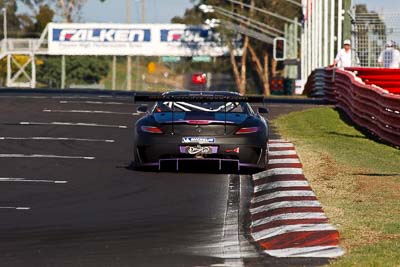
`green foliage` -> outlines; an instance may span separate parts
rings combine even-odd
[[[25,18],[26,21],[24,29],[25,33],[26,31],[26,36],[36,37],[40,36],[43,31],[48,23],[52,22],[54,17],[55,13],[48,5],[41,5],[39,8],[38,12],[33,16],[33,19],[31,19],[25,15],[20,17],[21,20]]]
[[[18,8],[16,0],[0,0],[0,9],[5,8],[6,8],[7,16],[7,23],[8,37],[12,37],[20,35],[21,25],[18,15],[17,17],[17,12]],[[0,36],[1,39],[4,38],[3,27],[3,15],[4,13],[0,11],[0,27],[1,31]]]
[[[67,86],[70,84],[90,84],[99,83],[101,79],[107,75],[109,71],[109,61],[107,57],[81,56],[72,56],[70,57],[66,57],[66,80]],[[44,64],[38,67],[38,81],[41,83],[50,87],[55,87],[59,88],[61,85],[61,57],[44,57]]]
[[[205,17],[203,13],[199,11],[197,7],[195,5],[195,7],[188,9],[186,9],[184,14],[183,17],[176,16],[171,19],[171,22],[174,23],[178,23],[192,25],[200,25],[204,23]]]
[[[54,17],[55,13],[48,5],[44,5],[40,6],[38,14],[36,16],[36,20],[35,27],[37,31],[41,32],[44,30],[48,23],[52,22]]]
[[[220,33],[223,40],[225,40],[227,45],[238,38],[238,33],[227,27],[223,27],[229,22],[238,25],[243,25],[246,29],[247,25],[246,18],[251,17],[255,20],[283,32],[286,22],[275,17],[267,15],[259,10],[269,11],[294,20],[296,18],[301,19],[301,8],[297,6],[281,0],[255,1],[255,6],[258,10],[251,12],[248,6],[244,6],[225,0],[200,0],[193,8],[187,9],[182,17],[174,17],[171,21],[175,23],[194,24],[203,24],[205,20],[215,18],[221,20],[221,26],[215,29]],[[261,77],[254,62],[247,58],[247,62],[248,68],[246,68],[247,76],[247,89],[256,93],[260,93],[259,89],[263,87],[264,76]],[[272,45],[250,38],[250,43],[262,66],[264,64],[263,55],[267,53],[272,60]],[[217,70],[222,69],[233,72],[233,67],[228,60],[221,60],[214,63]],[[215,12],[203,14],[198,7],[202,4],[215,6]],[[239,20],[233,19],[228,15],[229,11],[243,17]],[[247,5],[251,5],[252,0],[236,0]],[[268,65],[270,70],[273,67],[269,59]],[[278,64],[278,69],[282,69],[284,64]],[[238,56],[236,59],[239,66],[241,63]],[[189,68],[196,67],[191,65]],[[221,8],[226,10],[222,12]],[[274,38],[277,35],[269,37]]]

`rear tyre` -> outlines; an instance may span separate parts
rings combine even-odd
[[[138,148],[134,147],[133,154],[133,160],[131,164],[133,168],[133,169],[138,170],[141,168],[140,157],[138,156],[137,149]]]

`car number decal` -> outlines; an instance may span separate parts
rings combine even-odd
[[[180,152],[184,154],[196,155],[199,154],[214,154],[218,153],[218,146],[202,146],[199,145],[195,146],[180,146]]]
[[[215,143],[216,141],[216,139],[215,138],[203,137],[183,137],[182,139],[182,143],[193,143],[204,144]]]

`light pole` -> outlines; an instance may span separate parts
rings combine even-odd
[[[131,56],[128,55],[127,58],[127,89],[128,91],[132,89],[131,83],[132,83],[131,77],[132,73],[132,61]],[[127,23],[130,24],[131,22],[131,0],[126,0],[126,5]]]
[[[7,50],[7,12],[6,8],[2,8],[3,16],[3,30],[4,36],[5,50]]]

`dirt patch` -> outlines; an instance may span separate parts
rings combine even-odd
[[[379,243],[380,241],[399,238],[399,234],[385,234],[381,228],[375,226],[380,224],[385,225],[393,222],[392,216],[396,216],[396,210],[391,214],[385,209],[381,208],[383,202],[387,204],[388,198],[391,201],[400,200],[400,185],[396,175],[369,174],[369,170],[359,169],[341,164],[337,163],[331,155],[317,149],[314,144],[308,144],[298,140],[295,143],[298,154],[303,164],[305,174],[330,220],[339,230],[341,234],[341,243],[344,248],[349,251],[359,247]]]
[[[388,198],[393,199],[400,199],[400,183],[393,181],[397,177],[393,176],[369,176],[357,175],[357,181],[358,187],[357,191],[359,191],[364,195],[369,196],[369,198],[373,197],[374,199],[378,198],[384,200]]]

